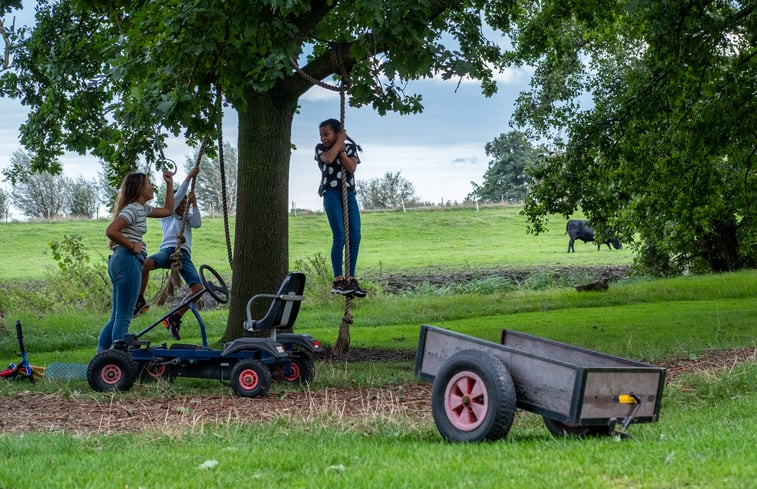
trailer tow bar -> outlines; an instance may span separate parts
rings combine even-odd
[[[633,393],[627,394],[620,394],[616,399],[619,404],[629,404],[633,406],[629,414],[625,417],[621,423],[621,429],[615,429],[613,433],[618,435],[622,438],[630,438],[631,436],[626,430],[634,418],[641,405],[641,399]]]

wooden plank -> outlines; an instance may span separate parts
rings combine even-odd
[[[663,369],[659,368],[635,369],[627,369],[588,369],[585,376],[584,389],[580,411],[579,418],[583,419],[606,418],[623,418],[631,412],[633,405],[620,404],[616,401],[620,394],[634,394],[642,401],[635,416],[639,418],[646,418],[656,420],[658,413],[660,383],[664,381]]]
[[[515,331],[503,329],[501,339],[501,343],[512,348],[530,352],[537,355],[558,360],[577,366],[586,368],[599,367],[649,367],[649,365],[619,357],[535,336]]]

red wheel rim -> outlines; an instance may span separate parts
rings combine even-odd
[[[446,416],[455,428],[464,431],[472,431],[479,427],[485,419],[488,409],[488,397],[486,387],[481,377],[471,371],[462,371],[453,376],[447,384],[444,396],[444,407]]]
[[[153,378],[158,379],[164,376],[167,370],[166,365],[161,365],[151,366],[149,365],[145,367],[146,374]]]
[[[300,378],[301,373],[300,372],[300,368],[298,364],[294,362],[290,362],[290,370],[291,374],[287,375],[282,372],[282,375],[285,381],[293,382]],[[287,369],[283,369],[284,371]]]
[[[121,379],[123,375],[122,369],[120,367],[110,364],[112,365],[107,365],[101,370],[100,377],[103,382],[107,384],[112,385],[117,384]]]
[[[257,373],[252,369],[246,369],[239,373],[238,379],[240,387],[246,390],[251,390],[257,387],[259,381],[259,377]]]

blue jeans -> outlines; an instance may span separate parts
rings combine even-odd
[[[189,253],[186,249],[182,248],[181,251],[181,269],[180,273],[187,285],[200,284],[201,280]],[[156,269],[170,269],[172,264],[171,255],[175,252],[175,247],[160,248],[161,251],[149,257],[156,263]]]
[[[343,260],[345,237],[342,198],[341,190],[328,190],[323,197],[324,207],[332,233],[331,259],[334,277],[343,275]],[[354,192],[348,192],[349,228],[349,240],[350,254],[349,259],[350,275],[355,275],[355,271],[361,237],[361,225],[359,209]]]
[[[112,309],[110,319],[103,327],[98,339],[97,352],[101,352],[110,348],[116,340],[124,339],[131,321],[140,286],[142,265],[146,257],[144,253],[138,255],[126,248],[119,246],[114,249],[108,263],[108,273],[113,286],[112,293]]]

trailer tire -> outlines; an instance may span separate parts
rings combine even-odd
[[[233,391],[240,396],[253,398],[262,396],[267,392],[271,385],[271,375],[270,370],[259,361],[254,359],[241,359],[232,367],[230,381]]]
[[[584,425],[572,425],[550,418],[542,416],[543,422],[551,434],[556,437],[574,437],[579,438],[597,436],[610,435],[612,431],[609,426],[595,425],[588,426]]]
[[[505,437],[512,426],[516,407],[516,393],[510,373],[504,363],[490,354],[479,351],[468,350],[453,354],[442,367],[433,382],[432,391],[432,414],[438,430],[445,440],[456,442],[474,442],[484,440],[497,440]]]
[[[106,350],[97,354],[90,362],[87,369],[87,379],[90,386],[93,390],[102,392],[115,390],[122,391],[128,391],[133,385],[137,376],[137,367],[135,363],[127,352],[120,350]]]

